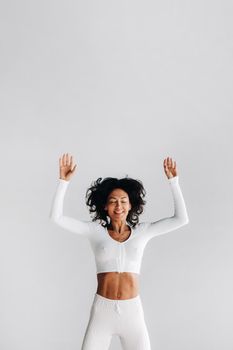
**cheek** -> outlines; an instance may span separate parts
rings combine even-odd
[[[109,211],[107,212],[111,212],[110,213],[114,211],[115,209],[115,207],[111,205],[109,205],[107,210]]]

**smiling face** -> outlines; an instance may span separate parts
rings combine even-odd
[[[127,216],[129,211],[131,208],[131,206],[127,192],[119,188],[115,188],[109,195],[107,199],[107,202],[105,206],[105,211],[106,209],[111,220],[118,221],[126,221]]]

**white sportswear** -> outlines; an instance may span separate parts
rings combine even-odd
[[[64,198],[69,182],[60,178],[53,200],[49,217],[53,222],[67,230],[87,237],[89,241],[95,257],[96,267],[96,273],[116,271],[119,272],[131,272],[140,274],[141,263],[145,247],[149,240],[154,237],[177,229],[187,224],[189,220],[184,199],[179,184],[179,176],[168,179],[174,203],[174,215],[170,217],[166,217],[154,222],[144,222],[137,224],[134,228],[130,224],[131,233],[128,239],[123,242],[119,242],[113,239],[109,234],[107,229],[97,222],[80,220],[63,215],[63,206]]]
[[[81,350],[108,350],[110,346],[113,334],[114,335],[118,336],[122,345],[122,349],[127,350],[151,350],[151,345],[142,303],[140,295],[129,299],[117,300],[107,298],[95,293],[89,316],[89,320],[86,329],[82,343]]]

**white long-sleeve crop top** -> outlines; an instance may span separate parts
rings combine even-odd
[[[70,181],[60,179],[53,199],[49,218],[55,223],[65,229],[77,234],[87,237],[89,241],[95,257],[96,269],[96,273],[116,271],[119,272],[131,272],[140,274],[141,263],[145,246],[151,238],[177,229],[189,222],[185,202],[179,185],[178,176],[168,179],[174,203],[174,215],[170,217],[166,217],[154,222],[146,222],[138,223],[134,228],[130,224],[131,233],[128,239],[122,243],[115,240],[109,235],[108,230],[98,223],[93,221],[85,221],[63,215],[63,207],[64,197]]]

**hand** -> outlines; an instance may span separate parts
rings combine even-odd
[[[72,175],[73,175],[77,165],[76,163],[74,167],[73,166],[73,158],[71,155],[70,160],[68,153],[64,154],[63,154],[62,158],[59,158],[60,180],[61,179],[68,181],[69,181]]]
[[[168,158],[165,158],[163,163],[164,167],[164,170],[168,178],[169,179],[173,177],[177,176],[176,161],[172,161],[172,158],[166,157]]]

